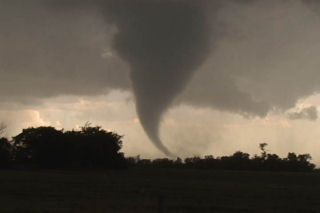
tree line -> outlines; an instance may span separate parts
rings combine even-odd
[[[267,143],[263,143],[259,144],[261,153],[252,157],[247,153],[238,151],[229,156],[215,157],[211,155],[203,157],[190,157],[183,160],[181,158],[171,159],[167,158],[157,159],[140,159],[140,157],[125,157],[121,151],[122,145],[122,137],[116,133],[107,131],[98,126],[93,127],[86,125],[79,130],[66,131],[62,130],[58,130],[53,127],[41,127],[24,129],[21,133],[15,136],[10,140],[4,137],[0,138],[0,168],[9,168],[17,165],[27,167],[34,167],[50,169],[55,168],[94,168],[109,169],[132,168],[165,168],[188,169],[238,170],[271,171],[292,171],[309,172],[316,171],[315,165],[310,162],[311,158],[310,154],[297,154],[290,151],[286,157],[282,158],[275,154],[268,153],[266,150]]]
[[[131,167],[144,168],[173,168],[196,169],[226,170],[235,170],[258,171],[280,171],[303,172],[310,172],[317,171],[314,164],[310,163],[311,157],[309,154],[297,154],[289,152],[286,158],[281,158],[275,154],[268,154],[265,156],[260,156],[256,155],[250,159],[250,154],[238,151],[233,154],[229,156],[224,156],[215,158],[211,155],[206,156],[202,158],[200,157],[190,157],[183,160],[180,158],[173,160],[166,158],[150,160],[151,159],[140,159],[139,157],[135,157],[127,158],[127,162]]]
[[[0,166],[5,167],[9,167],[13,165],[20,165],[43,168],[109,168],[113,169],[126,167],[126,161],[123,154],[120,150],[122,146],[121,136],[113,132],[109,132],[103,129],[99,126],[93,127],[86,125],[79,130],[66,131],[62,130],[58,130],[53,127],[42,127],[25,129],[19,134],[13,137],[11,141],[5,138],[0,138]]]

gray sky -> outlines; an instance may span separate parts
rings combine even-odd
[[[320,161],[319,147],[318,110],[320,102],[320,77],[318,56],[320,52],[320,3],[305,0],[210,1],[136,0],[107,1],[43,0],[0,0],[0,60],[0,117],[8,126],[8,135],[12,135],[29,126],[48,125],[67,128],[76,128],[88,121],[125,135],[123,149],[127,155],[140,155],[148,157],[161,157],[163,152],[183,156],[211,154],[218,155],[229,154],[237,150],[253,153],[258,153],[258,143],[267,142],[271,151],[283,155],[287,152],[310,153],[316,162]]]

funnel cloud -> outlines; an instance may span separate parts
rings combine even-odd
[[[150,139],[154,142],[156,146],[166,154],[171,155],[169,151],[162,143],[159,137],[159,125],[163,114],[172,103],[176,96],[181,93],[195,72],[197,67],[201,65],[207,55],[209,43],[209,36],[207,30],[206,19],[202,5],[194,1],[173,1],[169,0],[157,1],[142,0],[138,1],[121,1],[112,6],[115,8],[110,14],[118,29],[113,46],[120,56],[131,65],[130,77],[136,100],[136,106],[138,115],[141,123]]]

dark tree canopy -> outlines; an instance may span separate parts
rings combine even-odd
[[[25,129],[18,135],[13,138],[14,144],[16,148],[16,159],[22,161],[26,162],[39,164],[44,167],[52,167],[59,166],[66,163],[67,154],[68,150],[66,148],[67,144],[63,136],[63,132],[56,129],[52,127],[39,127],[37,128],[31,128]]]
[[[89,168],[118,168],[124,166],[124,158],[123,154],[119,152],[122,145],[121,136],[118,135],[112,132],[107,132],[98,126],[94,127],[86,126],[77,131],[75,130],[69,131],[57,130],[52,127],[42,127],[25,129],[17,136],[13,137],[13,141],[16,148],[16,160],[24,162],[32,163],[44,168],[70,167]]]

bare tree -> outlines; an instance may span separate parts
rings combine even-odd
[[[267,155],[266,145],[267,146],[269,145],[266,143],[260,143],[259,145],[261,152],[261,157],[264,159],[266,159]]]

